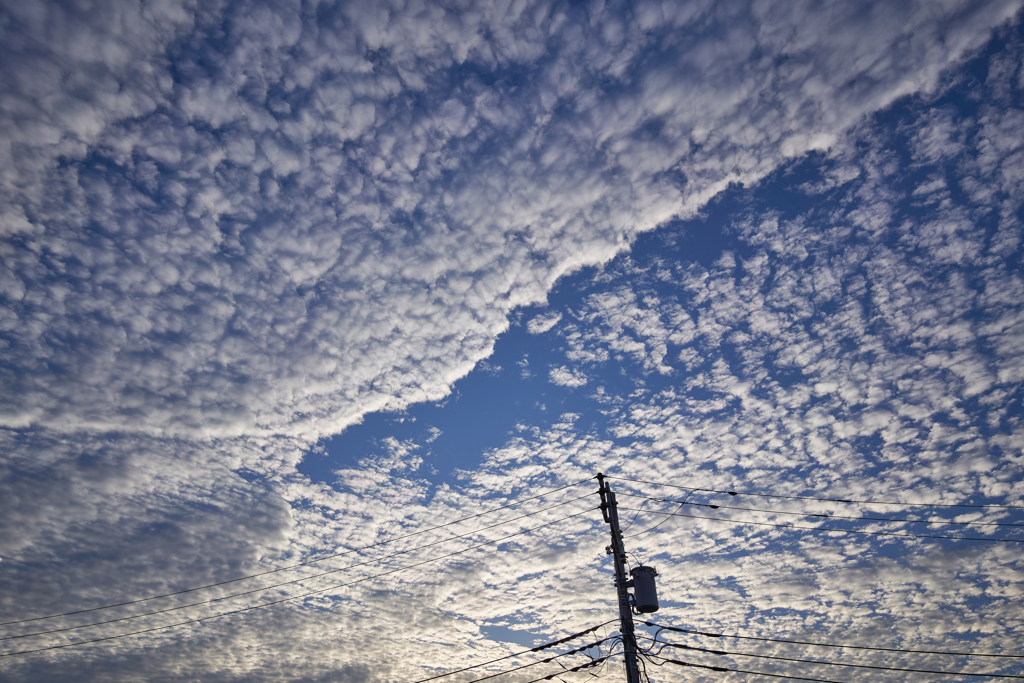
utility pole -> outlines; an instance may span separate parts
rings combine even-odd
[[[600,488],[601,508],[604,519],[610,526],[612,543],[607,548],[607,554],[613,555],[615,572],[615,583],[618,595],[620,624],[624,653],[627,683],[640,683],[636,643],[630,598],[627,588],[634,584],[626,578],[627,559],[619,523],[616,498],[602,473],[597,473]]]

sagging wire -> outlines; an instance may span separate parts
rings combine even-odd
[[[593,677],[600,678],[603,674],[588,670],[594,667],[599,667],[598,671],[603,672],[607,665],[608,661],[612,655],[616,644],[622,642],[621,636],[608,636],[584,648],[578,649],[569,654],[585,654],[590,658],[591,662],[573,667],[568,667],[559,660],[546,660],[553,661],[563,668],[563,673],[569,673],[585,671]],[[562,683],[569,683],[556,674],[551,674],[539,680],[556,680]],[[585,651],[594,647],[597,651],[597,656]],[[605,642],[610,642],[606,654],[602,647]]]
[[[586,483],[593,478],[588,478],[580,481],[550,490],[472,515],[438,525],[370,544],[298,563],[291,564],[261,572],[223,581],[172,592],[150,596],[118,603],[48,615],[0,622],[1,626],[51,619],[92,612],[141,603],[163,598],[175,596],[277,573],[322,562],[326,560],[348,555],[441,529],[550,495],[550,494]]]
[[[635,537],[652,531],[667,522],[672,517],[667,517],[659,523],[643,531],[627,536],[623,536],[623,539]],[[680,506],[672,514],[673,516],[681,510],[694,490],[690,490],[684,497],[682,501],[678,501]],[[635,513],[633,518],[626,528],[633,524],[639,514],[642,510],[647,501],[645,501]],[[627,554],[632,556],[639,566],[644,566],[644,564],[634,553],[627,551]]]
[[[939,525],[1024,527],[1024,524],[999,522],[957,521],[948,519],[936,520],[861,516],[841,515],[830,513],[820,513],[800,511],[768,509],[705,503],[692,503],[696,507],[706,507],[712,509],[725,509],[758,512],[770,514],[821,518],[831,520],[844,520],[867,521],[889,523]],[[640,496],[619,491],[619,495],[643,498],[647,501],[653,501],[669,503],[678,503],[677,499]]]
[[[651,643],[649,647],[643,647],[639,641],[635,639],[637,650],[637,659],[641,669],[640,673],[646,683],[652,683],[646,667],[648,662],[660,667],[662,663],[653,661],[648,657],[658,657],[660,653],[665,647],[665,643],[657,640],[661,632],[660,627],[653,637],[647,634],[651,639]],[[652,651],[657,643],[663,646],[656,652]]]
[[[577,651],[572,654],[586,654],[591,660],[591,665],[597,665],[598,662],[602,660],[606,661],[606,657],[601,650],[599,643],[593,647],[597,648],[599,656],[596,657],[593,655],[584,651]],[[564,672],[569,672],[571,669],[561,662],[555,659],[555,663],[562,667]],[[558,680],[563,680],[559,678]]]
[[[568,669],[566,669],[565,673],[569,673],[578,672],[601,664],[607,661],[607,657],[596,659],[594,659],[590,662]],[[551,674],[539,680],[550,680],[553,678],[557,678],[564,683],[563,679],[559,678],[557,674]]]
[[[587,647],[576,650],[573,654],[586,654],[591,660],[591,665],[606,662],[607,658],[611,656],[615,647],[616,643],[621,642],[621,637],[616,635],[606,635],[606,636]],[[586,651],[592,648],[597,650],[596,656]],[[594,629],[596,630],[607,626],[612,622],[607,622]],[[568,667],[556,660],[556,661],[564,670],[569,671]],[[609,643],[606,653],[602,646],[604,643]],[[593,674],[594,672],[587,672]]]
[[[608,654],[606,660],[601,667],[601,671],[604,672],[606,671],[608,662],[612,657],[615,654],[616,646],[623,645],[621,635],[614,639],[609,648]],[[624,645],[623,647],[623,653],[624,651]]]
[[[709,517],[701,515],[692,515],[681,513],[681,506],[676,511],[670,512],[651,510],[653,514],[665,515],[666,519],[675,516],[744,525],[749,525],[818,532],[853,534],[902,538],[912,538],[986,542],[995,543],[1024,543],[1024,539],[1018,538],[1002,538],[980,537],[951,536],[928,534],[912,534],[889,532],[834,528],[830,527],[815,527],[786,524],[779,524],[749,520]],[[632,510],[634,509],[620,507],[619,510]]]
[[[347,570],[380,562],[401,555],[446,543],[458,539],[470,537],[484,531],[532,516],[585,498],[593,494],[587,494],[533,512],[453,536],[448,539],[442,539],[377,558],[366,559],[360,562],[303,577],[258,588],[191,603],[182,604],[162,609],[66,627],[0,637],[0,641],[14,640],[58,633],[62,633],[114,623],[118,623],[199,606],[204,606],[238,597],[242,597],[304,582],[330,575],[334,575]]]
[[[485,666],[524,655],[543,651],[560,645],[606,627],[615,620],[610,620],[566,637],[525,650],[517,652],[495,659],[475,664],[459,669],[449,671],[418,680],[412,683],[424,683]],[[600,644],[609,639],[607,635],[598,641],[596,646],[600,654]],[[593,642],[589,647],[594,647]]]
[[[823,666],[868,669],[909,673],[920,673],[949,676],[975,676],[997,678],[1024,679],[1022,675],[990,672],[941,671],[867,664],[860,664],[786,657],[771,655],[727,651],[698,647],[680,643],[658,641],[658,637],[663,629],[659,628],[653,639],[652,647],[642,650],[638,647],[638,652],[645,657],[654,657],[685,666],[695,666],[699,668],[710,668],[716,671],[732,671],[770,676],[776,675],[762,672],[754,672],[718,667],[708,667],[692,663],[680,662],[661,656],[660,652],[666,647],[722,656],[754,658]],[[788,676],[775,676],[798,680],[825,681],[822,679]],[[655,643],[662,644],[657,653],[651,652]]]
[[[816,683],[844,683],[830,679],[815,678],[783,674],[778,674],[766,672],[740,669],[732,669],[725,667],[718,667],[689,662],[658,656],[653,657],[663,660],[660,662],[650,662],[658,666],[668,663],[683,667],[691,668],[695,668],[725,673],[732,672],[792,680],[805,681]]]
[[[627,525],[620,530],[624,532],[633,524],[647,502],[652,502],[650,501],[654,499],[646,499],[640,507],[635,513],[633,517]]]
[[[651,683],[644,660],[639,656],[648,652],[642,648],[634,632],[633,639],[633,644],[638,656],[637,660],[640,665],[641,683]],[[607,640],[611,642],[608,653],[605,657],[605,665],[608,659],[612,656],[615,645],[622,644],[624,639],[621,633],[617,636],[610,636]],[[600,677],[600,675],[595,675],[595,677]]]
[[[644,566],[644,563],[631,551],[627,551],[627,555],[632,556],[633,560],[636,561],[637,565],[640,566]]]
[[[538,661],[526,664],[504,671],[497,672],[471,681],[470,683],[477,683],[527,668],[533,666],[554,662],[562,664],[556,660],[561,657],[576,655],[586,650],[599,645],[602,641],[598,641],[588,645]],[[576,672],[596,665],[605,660],[606,658],[594,659],[591,655],[591,661],[575,667],[566,670],[566,672]],[[550,680],[558,675],[553,673],[535,680],[540,681]]]
[[[1024,659],[1024,654],[1007,654],[936,650],[906,649],[856,645],[845,643],[826,643],[785,639],[769,638],[749,635],[716,633],[670,626],[642,620],[642,624],[671,632],[675,632],[717,639],[725,638],[802,645],[815,647],[866,650],[910,654],[919,654],[942,655],[962,657],[1006,658]]]
[[[627,536],[623,536],[623,539],[635,537],[652,531],[662,525],[672,517],[667,517],[657,524],[643,531]],[[687,492],[682,501],[679,501],[679,507],[672,514],[673,516],[682,510],[691,494],[692,495],[696,489]],[[644,506],[642,505],[638,509],[634,518],[635,519]]]
[[[637,651],[645,655],[657,655],[663,650],[666,645],[665,641],[659,641],[658,638],[664,629],[659,626],[653,636],[646,634],[651,640],[650,646],[645,648],[641,646],[640,642],[637,640]],[[657,644],[662,646],[655,652],[651,652]]]
[[[73,647],[123,638],[135,635],[151,633],[189,624],[197,623],[268,607],[360,583],[417,567],[471,551],[481,547],[498,544],[512,537],[522,535],[583,514],[599,508],[593,507],[553,521],[517,532],[498,539],[487,541],[450,553],[393,569],[380,573],[341,584],[337,584],[295,595],[216,614],[114,635],[20,651],[0,653],[0,658]]]
[[[593,677],[598,678],[602,678],[605,674],[609,660],[610,662],[611,650],[609,650],[609,653],[604,660],[599,665],[596,672],[588,671]]]

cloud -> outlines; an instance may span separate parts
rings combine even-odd
[[[581,372],[573,370],[565,366],[551,368],[549,371],[549,381],[560,386],[574,388],[586,385],[588,381],[587,376]]]
[[[0,345],[4,429],[0,431],[0,528],[5,614],[34,616],[88,608],[242,576],[386,541],[390,544],[273,576],[298,583],[179,612],[202,623],[45,655],[6,658],[3,675],[13,680],[106,680],[131,674],[147,680],[410,680],[512,652],[481,633],[480,623],[510,623],[552,640],[615,616],[603,525],[589,484],[493,517],[508,525],[483,530],[481,520],[426,533],[426,529],[605,471],[644,480],[934,502],[1021,498],[1020,376],[1024,351],[1019,273],[1019,39],[1004,33],[984,83],[942,72],[976,50],[1018,3],[816,4],[729,3],[592,8],[542,4],[465,10],[356,5],[307,12],[265,3],[144,6],[100,4],[92,14],[45,4],[23,8],[4,30],[3,135]],[[1003,546],[961,548],[787,532],[676,518],[662,525],[649,504],[628,530],[631,551],[659,566],[664,620],[756,634],[868,644],[1013,650],[1021,640],[1019,551]],[[314,442],[374,412],[439,398],[493,350],[515,308],[546,302],[558,278],[594,263],[606,265],[568,305],[526,323],[564,346],[565,363],[541,356],[556,386],[594,385],[595,412],[578,391],[570,413],[549,383],[542,399],[559,420],[526,425],[443,485],[426,480],[417,442],[381,433],[376,456],[339,469],[340,482],[314,482],[297,469]],[[642,232],[715,208],[706,202],[730,185],[747,207],[725,227],[732,250],[699,263],[685,255],[613,260]],[[209,613],[322,588],[316,596],[217,620]],[[89,629],[95,638],[172,621],[165,615]],[[438,556],[548,521],[553,526],[447,558]],[[615,483],[624,496],[653,490]],[[799,509],[779,502],[773,521]],[[529,350],[514,350],[525,376]],[[605,373],[611,360],[632,372]],[[34,643],[69,642],[56,633]],[[229,585],[199,595],[227,596]]]
[[[614,413],[614,434],[661,454],[657,462],[631,457],[629,469],[639,478],[674,475],[700,465],[700,478],[715,473],[742,478],[758,472],[758,486],[793,480],[793,472],[806,472],[807,484],[849,491],[850,496],[908,495],[916,488],[942,490],[949,500],[997,490],[1010,497],[1019,496],[1020,459],[1002,446],[1017,432],[1013,406],[1020,398],[1013,369],[1020,364],[1017,304],[993,292],[1018,291],[1014,253],[995,246],[1010,223],[1019,231],[1019,221],[992,206],[1021,206],[1014,187],[1000,185],[998,165],[982,163],[990,148],[984,123],[947,105],[901,113],[908,120],[925,123],[909,141],[913,161],[902,163],[886,155],[902,134],[868,121],[834,149],[822,174],[845,179],[829,188],[802,185],[820,199],[813,208],[781,215],[766,206],[784,181],[744,195],[746,217],[735,220],[736,248],[707,266],[652,257],[646,270],[626,261],[601,275],[606,289],[588,297],[575,325],[565,331],[567,360],[599,364],[612,357],[667,376],[660,389]],[[961,173],[997,190],[998,195],[944,194],[940,201],[920,203],[918,177],[927,177],[939,189],[964,182]],[[933,153],[935,120],[942,120],[943,139],[961,140],[957,149]],[[670,365],[677,357],[686,370]]]
[[[566,337],[570,347],[567,357],[575,361],[602,363],[613,357],[620,359],[625,356],[631,356],[646,370],[670,374],[671,368],[665,363],[669,346],[684,346],[694,338],[696,329],[690,315],[679,305],[661,301],[653,291],[644,292],[642,299],[629,287],[622,287],[617,290],[591,295],[578,324],[569,327]],[[592,343],[597,329],[602,343]],[[578,331],[581,327],[588,331],[584,334]]]
[[[583,266],[608,262],[639,233],[695,212],[729,183],[753,183],[790,157],[827,146],[864,115],[906,94],[935,87],[942,69],[976,47],[1017,5],[1004,2],[931,8],[883,3],[857,10],[842,3],[803,7],[724,4],[673,11],[643,4],[631,13],[610,5],[585,24],[578,8],[539,4],[508,11],[493,5],[455,14],[431,5],[419,14],[383,6],[371,13],[346,6],[309,15],[261,3],[174,7],[110,6],[85,22],[75,21],[71,11],[44,4],[7,28],[8,102],[4,117],[11,157],[3,190],[9,229],[21,236],[3,253],[5,342],[3,425],[71,429],[139,429],[183,436],[287,433],[312,439],[339,431],[368,413],[437,399],[491,351],[513,308],[543,301],[556,279]],[[46,112],[44,124],[17,111]],[[141,27],[110,36],[111,26]]]
[[[628,389],[618,388],[609,439],[562,424],[516,441],[492,455],[483,468],[512,473],[540,462],[567,477],[601,469],[636,479],[715,489],[944,503],[984,500],[1019,504],[1022,461],[1010,443],[1018,443],[1020,388],[1007,366],[1019,364],[1018,302],[997,293],[1018,292],[1017,245],[1002,249],[1004,230],[1019,231],[1017,188],[996,179],[998,165],[978,163],[988,155],[985,128],[965,109],[910,107],[886,122],[868,121],[833,150],[820,173],[838,183],[800,185],[820,199],[805,209],[771,210],[773,197],[800,180],[798,164],[760,188],[736,194],[735,249],[707,266],[675,259],[663,249],[617,261],[592,280],[601,291],[584,299],[576,325],[565,330],[566,359],[598,365],[610,357],[649,373],[653,354],[669,371],[638,376],[651,392],[623,402]],[[1011,614],[1020,576],[1006,572],[1021,561],[1015,545],[944,545],[900,539],[893,545],[866,538],[760,529],[696,519],[670,520],[652,533],[644,531],[662,521],[651,506],[638,513],[629,546],[660,569],[659,589],[666,606],[658,620],[681,620],[692,627],[797,639],[877,645],[898,633],[903,647],[930,649],[939,641],[994,649],[1011,647],[1024,624]],[[941,115],[946,139],[960,140],[959,147],[932,154],[934,135],[914,135],[902,162],[887,151],[903,147],[897,136]],[[805,514],[808,504],[769,499],[760,504],[708,494],[692,501]],[[614,481],[623,507],[639,508],[627,494],[684,497],[685,491]],[[679,355],[657,349],[675,328],[665,323],[678,309],[692,320]],[[985,195],[944,191],[971,178],[994,191]],[[918,202],[921,176],[942,194],[936,201]],[[816,504],[818,514],[879,515],[879,508],[828,510]],[[908,656],[897,665],[939,669],[939,660]],[[748,511],[742,515],[765,523],[794,524],[793,516],[757,516]],[[874,530],[914,534],[924,527],[877,525]],[[965,616],[965,624],[951,629],[948,611]],[[1001,613],[1010,620],[995,626],[987,616]],[[604,386],[596,400],[613,405]],[[800,524],[816,526],[824,522],[798,517]]]
[[[562,317],[561,312],[548,315],[540,315],[533,318],[527,323],[527,331],[531,334],[541,334],[550,330],[558,324]]]

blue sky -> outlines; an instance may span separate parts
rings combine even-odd
[[[599,470],[615,476],[633,559],[658,566],[662,624],[758,637],[914,650],[1021,654],[1024,517],[1024,279],[1021,266],[1024,130],[1021,2],[805,2],[553,3],[109,2],[0,4],[0,622],[0,678],[13,681],[410,681],[496,658],[615,619],[615,595],[593,480]],[[730,641],[731,652],[916,669],[1024,675],[1020,661]],[[671,656],[703,664],[848,682],[870,670],[672,651]],[[652,666],[651,680],[721,680],[715,671]],[[534,660],[525,656],[455,676],[462,682]],[[550,663],[507,676],[522,683],[553,672]],[[556,488],[554,494],[495,512],[491,509]],[[931,680],[931,674],[887,673],[894,680]],[[845,529],[833,534],[768,524]],[[433,532],[432,525],[482,515]],[[708,644],[674,633],[674,643]],[[616,659],[601,674],[622,675]]]

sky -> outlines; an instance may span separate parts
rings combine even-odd
[[[631,563],[656,566],[661,611],[641,618],[679,629],[769,639],[743,640],[661,631],[659,641],[731,654],[650,645],[656,629],[639,628],[649,681],[774,681],[786,676],[835,681],[977,681],[1024,675],[1024,230],[1024,1],[943,1],[317,2],[127,0],[0,2],[0,680],[408,683],[477,664],[442,681],[461,683],[529,664],[494,681],[522,683],[556,673],[564,683],[623,675],[608,530],[597,507],[597,472],[613,477]],[[549,651],[558,654],[603,639],[599,647],[558,659],[567,669],[612,654],[597,667],[570,674],[526,649],[596,628]],[[1018,657],[949,656],[937,651]]]

